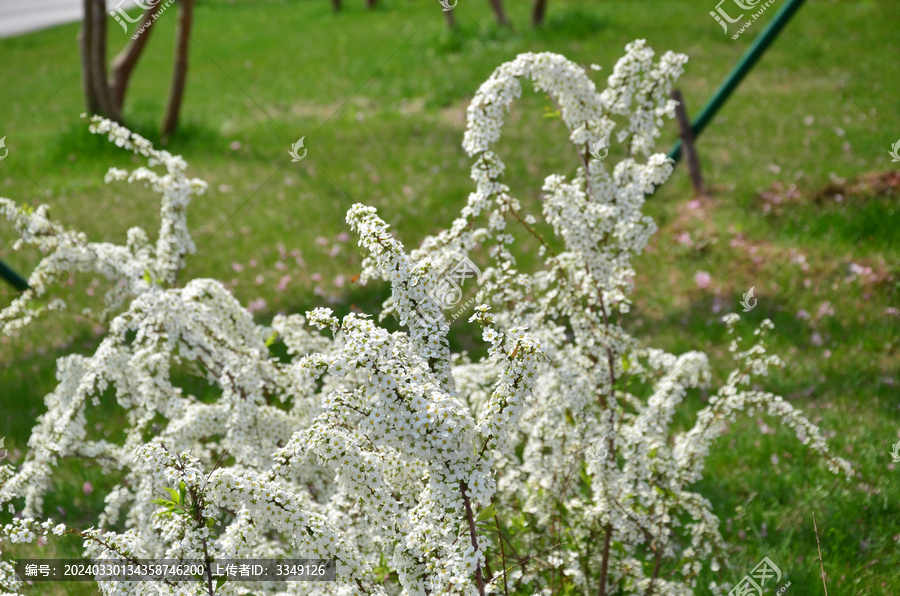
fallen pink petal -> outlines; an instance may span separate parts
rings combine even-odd
[[[267,301],[263,298],[258,298],[253,300],[248,304],[247,308],[249,312],[254,313],[260,312],[264,311],[267,307]]]
[[[694,279],[696,284],[700,289],[704,289],[708,287],[711,283],[712,278],[708,272],[703,271],[699,271],[695,274]]]

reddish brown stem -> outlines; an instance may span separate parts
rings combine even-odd
[[[471,543],[475,551],[478,551],[477,537],[475,523],[470,501],[466,492],[465,483],[461,480],[459,484],[462,497],[464,502],[469,530]],[[485,596],[484,583],[480,563],[476,567],[476,580],[479,592],[479,596]]]

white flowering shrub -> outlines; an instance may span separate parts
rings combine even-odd
[[[125,246],[95,243],[48,220],[46,207],[31,211],[3,198],[0,208],[27,243],[47,254],[30,278],[31,288],[0,314],[0,324],[7,333],[64,304],[52,298],[55,283],[75,272],[94,272],[112,282],[98,319],[108,322],[108,333],[93,354],[59,359],[56,389],[44,398],[47,409],[32,432],[24,463],[0,467],[0,504],[16,517],[0,530],[0,544],[73,531],[83,537],[85,557],[130,559],[336,558],[336,583],[204,583],[98,582],[103,594],[427,594],[546,593],[565,585],[568,593],[693,595],[703,565],[718,569],[725,550],[708,500],[694,490],[713,442],[739,412],[757,409],[780,419],[834,471],[852,472],[847,462],[831,455],[818,429],[780,397],[751,388],[751,379],[782,363],[762,347],[767,321],[749,344],[736,336],[731,348],[737,366],[684,433],[672,431],[672,419],[688,390],[710,382],[707,358],[697,351],[678,356],[638,345],[612,318],[628,312],[632,258],[642,251],[656,226],[642,211],[644,200],[672,172],[672,162],[651,150],[665,118],[674,115],[669,93],[687,57],[667,52],[660,60],[640,41],[630,44],[601,93],[580,66],[554,54],[524,54],[497,69],[480,88],[470,104],[463,148],[476,159],[471,174],[477,187],[451,227],[409,254],[371,207],[353,205],[346,218],[367,253],[361,278],[389,281],[391,293],[380,316],[396,317],[401,330],[390,332],[366,314],[337,318],[328,308],[273,319],[271,327],[261,326],[217,280],[178,280],[186,255],[193,251],[184,211],[205,184],[185,176],[186,163],[109,121],[93,119],[91,130],[149,159],[149,168],[111,171],[107,179],[145,182],[162,195],[161,228],[155,246],[142,229],[131,229]],[[501,181],[505,166],[492,149],[524,77],[556,102],[580,164],[574,176],[548,175],[539,212],[529,213]],[[91,460],[117,481],[94,528],[69,528],[44,517],[42,502],[62,458]],[[466,256],[483,263],[477,307],[467,323],[478,330],[486,348],[480,357],[450,351],[448,324],[433,296],[447,270]],[[89,409],[110,421],[128,419],[125,440],[115,443],[85,426]],[[540,246],[533,272],[520,269],[514,254],[517,230]],[[613,137],[628,156],[612,166],[590,157],[591,146]],[[23,589],[8,562],[1,562],[0,593]],[[192,395],[175,381],[189,375],[208,384],[204,395]],[[274,343],[283,342],[289,357],[275,357]],[[729,587],[721,582],[703,589],[720,594]],[[733,333],[736,314],[725,319]]]

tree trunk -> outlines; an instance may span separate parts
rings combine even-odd
[[[110,72],[110,93],[113,104],[117,110],[121,112],[129,79],[149,39],[157,15],[164,4],[160,1],[144,11],[143,17],[136,31],[141,31],[137,38],[133,39],[112,61]]]
[[[90,62],[92,73],[92,82],[98,105],[98,110],[101,115],[117,122],[121,122],[121,115],[113,104],[109,90],[106,61],[107,61],[107,31],[106,27],[107,19],[105,0],[93,0],[93,7],[90,17],[92,21],[91,51]]]
[[[341,0],[330,0],[332,1],[332,5],[335,12],[340,12],[341,8]]]
[[[193,13],[194,0],[180,0],[178,15],[178,25],[176,37],[173,80],[171,92],[162,127],[162,135],[166,136],[175,130],[177,124],[185,87],[188,65],[188,58],[190,35]]]
[[[376,6],[377,2],[377,0],[366,0],[366,6],[368,9],[372,9]]]
[[[497,18],[498,24],[503,27],[511,27],[511,23],[506,15],[503,7],[502,0],[488,0]]]
[[[86,68],[90,70],[91,86],[97,106],[95,113],[118,122],[122,121],[122,116],[113,104],[109,91],[109,84],[106,77],[106,0],[90,0],[91,4],[90,13],[85,12],[85,18],[91,20],[90,31],[90,43]]]
[[[543,24],[545,16],[547,0],[535,0],[535,2],[532,17],[532,23],[534,27],[539,27]]]
[[[92,45],[93,35],[93,20],[92,16],[93,8],[93,0],[83,0],[83,9],[84,13],[82,21],[82,26],[77,37],[81,55],[83,87],[86,111],[91,114],[97,114],[99,111],[99,105],[94,88],[93,77]]]

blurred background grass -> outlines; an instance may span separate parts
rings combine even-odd
[[[898,175],[887,151],[900,135],[899,7],[895,1],[809,1],[703,135],[698,147],[712,197],[693,201],[684,166],[648,202],[647,211],[662,228],[638,261],[634,312],[622,321],[642,342],[679,352],[697,348],[709,353],[719,380],[729,371],[722,314],[739,309],[740,296],[753,285],[759,302],[740,324],[748,331],[766,316],[776,322],[770,343],[789,365],[763,385],[799,406],[828,433],[834,450],[855,463],[861,475],[850,483],[830,475],[783,429],[756,414],[736,424],[717,444],[699,488],[712,502],[732,551],[722,576],[737,581],[765,555],[780,566],[794,594],[822,593],[811,514],[816,512],[830,594],[896,594],[900,589],[900,490],[889,450],[900,437],[898,382]],[[507,0],[513,31],[495,27],[486,2],[460,1],[455,10],[460,30],[447,31],[437,2],[385,0],[369,12],[360,0],[334,15],[327,1],[197,1],[182,125],[165,147],[191,163],[190,173],[210,182],[210,192],[191,205],[189,216],[198,250],[182,276],[223,279],[243,303],[256,302],[263,322],[278,312],[302,312],[324,303],[344,314],[353,305],[376,311],[387,290],[352,284],[361,259],[343,217],[352,202],[373,204],[408,248],[450,223],[473,188],[461,146],[467,101],[495,67],[523,51],[556,51],[580,63],[604,66],[594,77],[601,87],[627,42],[642,37],[660,53],[673,49],[692,57],[680,84],[690,114],[696,113],[764,25],[761,21],[735,42],[706,14],[714,7],[683,0],[550,0],[545,27],[529,29],[530,2]],[[138,224],[153,233],[159,224],[157,196],[143,188],[102,182],[108,167],[133,165],[131,157],[86,131],[76,41],[77,23],[0,41],[0,85],[5,99],[0,124],[10,155],[0,163],[0,195],[33,205],[50,202],[52,217],[85,232],[92,240],[123,243],[127,229]],[[70,352],[91,353],[103,331],[75,315],[49,316],[18,336],[0,339],[0,428],[13,463],[23,460],[30,428],[43,409],[42,397],[55,386],[55,358]],[[575,163],[561,122],[541,117],[548,100],[527,88],[509,118],[499,150],[507,164],[506,181],[526,204],[536,205],[544,175],[574,172]],[[131,82],[123,115],[130,127],[154,140],[169,88],[175,10],[163,13]],[[79,462],[64,462],[57,489],[47,498],[46,513],[82,528],[91,523],[113,478]],[[105,282],[78,275],[61,292],[74,311],[102,295]],[[0,221],[0,257],[27,276],[40,257],[34,251],[11,252],[14,230]],[[78,556],[80,540],[10,551],[33,556]],[[28,593],[92,594],[92,584],[43,584]],[[309,154],[293,164],[286,151],[302,135]],[[694,393],[678,421],[686,426],[704,398]],[[128,40],[110,28],[110,56]],[[666,152],[677,134],[673,122],[659,142]],[[16,293],[2,284],[0,302],[8,305]],[[453,341],[468,346],[464,328]]]

